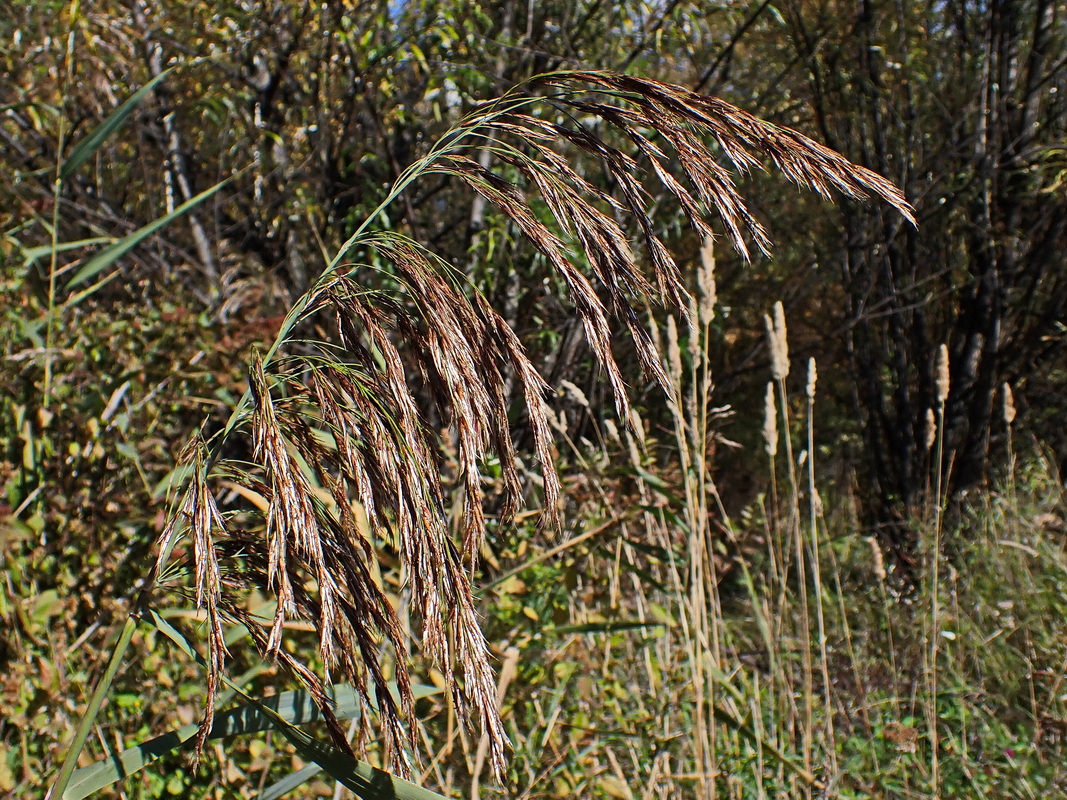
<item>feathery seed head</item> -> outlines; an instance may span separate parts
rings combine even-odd
[[[946,344],[941,344],[938,350],[935,368],[936,378],[936,395],[938,404],[943,405],[949,396],[950,384],[950,375],[949,352]]]
[[[771,362],[772,377],[776,380],[783,380],[788,376],[790,367],[788,349],[787,331],[783,304],[779,301],[773,306],[773,316],[764,314],[764,319]]]
[[[1013,392],[1010,385],[1005,381],[1002,385],[1002,417],[1006,425],[1011,426],[1015,419],[1017,414],[1014,402]]]
[[[762,432],[766,452],[772,459],[776,456],[778,445],[777,415],[774,386],[773,382],[768,382],[765,394],[765,412]]]
[[[409,675],[398,667],[399,708],[392,698],[379,657],[383,639],[399,654],[407,647],[397,615],[373,578],[373,538],[394,543],[409,580],[412,608],[421,616],[422,648],[440,667],[462,717],[473,711],[488,736],[494,770],[503,771],[505,743],[486,644],[480,630],[468,573],[485,533],[482,463],[493,454],[501,464],[505,516],[517,507],[522,489],[508,418],[511,383],[522,393],[542,474],[546,522],[558,527],[561,490],[556,472],[546,383],[527,356],[519,338],[483,295],[444,261],[402,234],[362,227],[303,299],[304,318],[328,311],[336,318],[340,348],[302,339],[289,319],[271,351],[280,356],[268,365],[255,355],[250,378],[255,466],[230,464],[228,475],[262,503],[264,521],[260,532],[225,531],[199,452],[195,477],[161,539],[161,553],[169,553],[179,523],[192,525],[198,601],[208,610],[213,674],[224,653],[219,614],[245,624],[255,644],[309,686],[339,747],[349,748],[321,680],[280,645],[285,620],[298,617],[314,622],[326,670],[342,669],[362,700],[364,725],[371,714],[373,688],[387,747],[397,769],[405,769],[401,712],[413,718]],[[793,181],[827,195],[832,188],[854,198],[874,192],[911,220],[911,209],[894,185],[796,132],[765,122],[730,104],[666,83],[620,74],[576,71],[544,75],[473,111],[450,134],[449,145],[436,150],[402,180],[438,173],[461,180],[505,215],[559,275],[593,352],[607,376],[635,464],[644,448],[644,426],[628,399],[623,374],[612,353],[613,321],[624,324],[643,370],[669,394],[682,382],[682,359],[676,322],[668,314],[666,355],[644,325],[645,300],[657,300],[686,316],[690,330],[713,320],[715,303],[713,231],[705,210],[717,213],[731,243],[747,260],[750,243],[765,253],[771,243],[717,152],[741,172],[768,160]],[[691,299],[649,213],[641,165],[646,164],[705,242],[697,275],[698,300]],[[462,498],[461,543],[454,542],[446,510],[447,485],[438,468],[443,447],[411,387],[410,370],[423,375],[436,405],[434,417],[451,421],[455,445],[456,487]],[[399,290],[369,289],[336,266],[347,253],[362,248],[384,264]],[[779,301],[767,321],[773,378],[782,381],[790,372],[784,309]],[[567,145],[599,160],[617,192],[594,187],[557,152],[556,145]],[[279,603],[274,623],[267,631],[250,617],[237,592],[251,588],[274,591]],[[603,125],[569,126],[526,112],[546,86],[559,119],[593,118]],[[764,430],[767,453],[776,455],[778,438],[773,385],[768,384]],[[516,184],[473,157],[489,132],[496,158]],[[354,498],[363,506],[374,537],[359,536],[350,506]],[[229,577],[217,559],[241,558],[240,577]],[[639,249],[626,236],[631,221],[641,233]],[[629,140],[631,153],[611,142]]]
[[[700,251],[701,264],[697,271],[697,280],[699,296],[699,319],[702,326],[707,326],[714,318],[717,299],[717,290],[715,276],[714,239],[707,236]]]

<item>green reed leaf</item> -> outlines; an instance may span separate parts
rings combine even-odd
[[[93,155],[96,151],[131,115],[143,101],[175,68],[171,68],[162,72],[147,83],[119,106],[95,129],[75,146],[61,167],[59,173],[60,179],[64,180],[72,174]]]
[[[120,239],[88,260],[66,285],[68,290],[90,279],[109,267],[139,243],[182,216],[224,187],[232,179],[226,179],[184,202],[167,215],[153,221]]]
[[[248,696],[233,684],[234,691],[246,700],[235,708],[216,715],[208,738],[214,740],[275,729],[292,741],[291,734],[301,743],[292,742],[306,759],[313,761],[362,797],[377,798],[393,797],[423,800],[440,796],[355,760],[340,751],[316,741],[293,726],[311,724],[322,720],[322,715],[308,691],[296,690],[258,699]],[[196,735],[199,725],[190,724],[137,744],[117,754],[75,771],[63,795],[63,800],[80,800],[99,790],[131,775],[167,753],[184,748]],[[360,698],[353,686],[339,683],[327,690],[334,704],[334,714],[339,719],[355,718],[361,714]],[[149,621],[184,652],[199,663],[202,659],[178,630],[153,611]],[[438,687],[423,685],[412,686],[412,695],[418,699],[441,693]],[[395,795],[383,794],[381,787],[391,785],[390,780],[405,784]],[[330,766],[321,763],[315,754],[330,763],[341,774],[335,775]],[[360,794],[349,782],[357,784],[370,794]],[[296,787],[311,777],[311,772],[290,788]],[[292,729],[288,734],[280,726]]]

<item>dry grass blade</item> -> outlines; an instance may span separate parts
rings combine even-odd
[[[508,415],[508,382],[520,386],[542,474],[546,521],[559,523],[560,494],[545,383],[516,335],[480,292],[439,258],[401,233],[371,230],[377,212],[353,235],[289,316],[266,358],[254,357],[249,378],[255,464],[221,461],[222,440],[210,458],[198,444],[193,459],[195,475],[177,515],[163,534],[162,551],[169,552],[180,520],[191,522],[198,599],[211,619],[212,688],[222,663],[221,614],[246,623],[259,649],[286,665],[311,690],[330,719],[322,681],[281,646],[286,619],[302,618],[314,622],[326,671],[341,669],[361,694],[368,720],[372,684],[394,768],[405,769],[403,719],[413,713],[402,629],[372,570],[376,547],[387,543],[400,553],[425,653],[442,667],[457,708],[465,718],[473,708],[488,739],[492,765],[500,775],[506,748],[487,645],[480,630],[469,578],[486,530],[484,466],[489,458],[499,459],[504,519],[517,509],[523,490]],[[769,124],[731,105],[666,83],[607,73],[569,72],[543,76],[476,110],[397,181],[380,212],[418,178],[435,172],[460,180],[498,209],[540,252],[562,280],[627,426],[640,425],[612,350],[613,320],[623,322],[646,374],[667,390],[683,368],[677,328],[671,323],[671,355],[665,361],[648,330],[647,306],[659,302],[706,326],[714,315],[715,296],[709,210],[718,213],[734,246],[747,258],[750,242],[764,252],[770,244],[757,218],[747,209],[729,166],[742,173],[769,160],[792,180],[826,194],[834,188],[853,198],[877,194],[911,220],[911,210],[896,187],[801,135]],[[646,176],[666,188],[705,245],[699,302],[691,298],[649,212]],[[260,533],[231,530],[220,544],[211,536],[226,529],[209,487],[208,475],[224,475],[266,499]],[[415,387],[418,381],[431,390],[437,418],[450,427],[463,512],[457,543],[445,509],[448,486],[443,444]],[[250,587],[271,591],[279,598],[269,627],[248,616],[237,598]],[[565,148],[575,148],[600,160],[614,189],[596,187],[570,165]],[[301,321],[328,316],[336,321],[337,343],[315,342],[295,336]],[[395,652],[401,703],[392,703],[381,662],[383,646]],[[493,151],[496,167],[491,170],[473,157],[483,147]],[[220,440],[241,429],[243,404]],[[355,251],[366,263],[341,265]],[[768,451],[773,454],[777,436],[768,434]],[[344,745],[339,725],[330,728]]]

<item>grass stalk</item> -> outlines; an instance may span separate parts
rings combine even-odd
[[[805,771],[811,772],[814,746],[814,667],[810,644],[811,634],[810,606],[807,588],[807,549],[800,520],[799,482],[793,457],[785,382],[784,377],[777,381],[782,408],[781,412],[791,494],[788,526],[793,538],[799,616],[795,634],[800,645],[803,688],[803,704],[802,753]],[[805,794],[810,797],[810,787],[806,787]]]
[[[683,479],[686,521],[689,528],[690,584],[688,595],[689,616],[694,626],[689,655],[695,693],[695,718],[694,735],[700,796],[714,800],[717,796],[717,728],[713,713],[717,702],[715,671],[708,668],[711,658],[717,665],[718,629],[714,611],[709,613],[709,589],[713,581],[713,554],[709,554],[705,515],[699,513],[702,506],[699,463],[704,458],[695,448],[696,431],[690,426],[694,411],[691,407],[687,414],[684,388],[686,384],[677,327],[672,316],[667,319],[667,364],[671,385],[670,404]]]
[[[940,572],[941,538],[943,518],[943,479],[945,406],[950,387],[949,358],[947,345],[941,344],[935,365],[937,394],[937,439],[935,448],[934,514],[931,551],[929,558],[930,626],[927,654],[927,720],[931,751],[930,755],[931,787],[934,798],[941,798],[938,698],[938,662],[941,631],[940,586]]]
[[[837,775],[837,760],[833,720],[832,685],[830,678],[827,642],[827,630],[824,611],[819,532],[820,502],[815,479],[814,412],[817,372],[815,359],[811,358],[808,363],[807,390],[807,463],[808,523],[811,545],[812,588],[815,600],[821,675],[823,684],[823,709],[826,739],[825,748],[828,752],[832,775]]]
[[[57,296],[60,209],[63,186],[63,156],[66,147],[67,119],[65,112],[67,91],[73,83],[75,44],[80,13],[80,0],[72,0],[69,11],[69,22],[67,42],[64,58],[64,72],[63,95],[58,122],[56,167],[53,189],[53,203],[50,235],[51,241],[51,251],[49,257],[46,334],[42,404],[45,409],[49,407],[52,391],[56,315],[53,313],[56,306]]]
[[[797,598],[799,606],[799,614],[792,632],[800,646],[802,678],[802,754],[805,771],[811,772],[814,744],[814,668],[810,645],[811,631],[807,568],[807,550],[800,517],[800,490],[792,443],[788,393],[786,382],[790,369],[787,328],[783,303],[779,301],[774,306],[772,314],[765,317],[771,360],[772,379],[777,389],[781,424],[781,436],[784,446],[790,492],[788,516],[786,525],[787,535],[791,540],[793,561],[796,571]],[[783,570],[782,598],[788,594],[788,570]],[[805,796],[810,797],[810,785],[805,790]]]

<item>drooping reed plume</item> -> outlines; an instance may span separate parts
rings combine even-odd
[[[250,389],[223,433],[194,447],[188,460],[192,475],[161,545],[161,567],[181,532],[191,537],[197,601],[208,613],[211,665],[206,730],[225,655],[224,620],[243,623],[264,655],[281,660],[312,691],[343,748],[342,728],[330,717],[325,686],[338,673],[356,686],[364,701],[364,729],[375,705],[395,769],[404,769],[404,718],[412,715],[403,628],[373,569],[378,547],[390,546],[400,555],[424,652],[442,667],[457,709],[480,720],[496,770],[504,764],[506,740],[499,718],[488,650],[480,630],[469,576],[485,532],[483,465],[492,457],[500,464],[505,516],[515,511],[524,493],[508,416],[507,375],[521,387],[543,480],[543,505],[548,524],[558,523],[560,500],[544,381],[509,325],[468,280],[417,242],[395,232],[374,230],[375,217],[415,181],[434,172],[463,182],[506,215],[558,273],[610,385],[621,420],[632,419],[623,375],[612,353],[613,320],[625,324],[645,372],[665,387],[669,383],[644,315],[653,300],[687,313],[691,303],[680,272],[649,216],[646,177],[662,184],[702,240],[715,237],[708,213],[715,213],[735,247],[747,258],[750,244],[765,252],[771,243],[744,201],[733,178],[768,161],[797,184],[860,199],[873,192],[911,219],[911,209],[893,185],[796,132],[771,125],[727,103],[658,81],[598,72],[566,72],[541,76],[476,109],[396,182],[386,201],[349,240],[287,318],[272,347],[250,366]],[[416,375],[430,387],[455,440],[463,518],[455,540],[448,518],[439,438],[411,387]],[[310,620],[318,635],[325,679],[297,661],[283,646],[287,621]],[[598,157],[614,185],[612,192],[593,185],[569,164],[568,148]],[[252,587],[278,599],[273,619],[252,618],[241,598]],[[221,509],[214,498],[223,481],[260,502]],[[392,700],[381,661],[384,644],[395,656],[400,705]],[[229,458],[227,441],[248,434],[254,447],[252,463]],[[386,276],[393,290],[369,289],[371,272]],[[328,318],[335,334],[329,340],[309,338]],[[489,169],[475,156],[490,147],[498,168]]]

